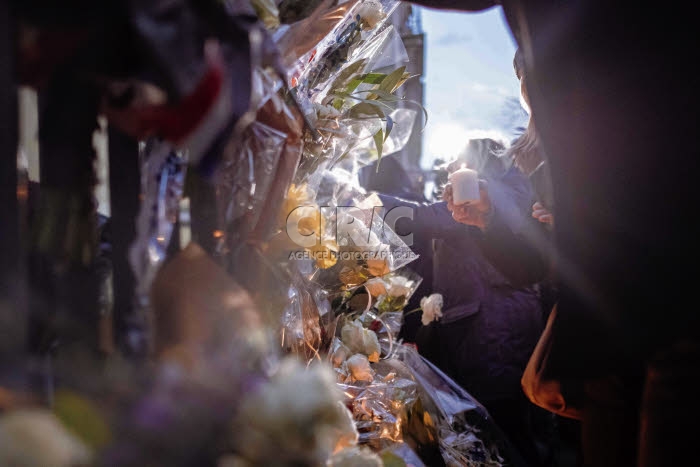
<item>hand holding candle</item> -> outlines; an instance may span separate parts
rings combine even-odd
[[[452,202],[456,205],[469,204],[480,201],[481,197],[480,196],[478,180],[478,173],[474,170],[464,167],[463,167],[450,174],[449,179],[452,186]]]
[[[450,177],[450,181],[445,187],[443,198],[447,203],[447,209],[452,212],[452,216],[457,222],[485,229],[489,222],[491,211],[491,202],[488,194],[487,183],[485,180],[476,178],[475,182],[478,195],[474,196],[473,192],[466,196],[460,195],[461,204],[454,202],[457,197],[455,194],[456,190],[455,181],[460,181],[460,176],[456,180]],[[465,188],[464,193],[468,193]],[[471,174],[466,175],[471,177]],[[466,197],[467,201],[464,201]]]

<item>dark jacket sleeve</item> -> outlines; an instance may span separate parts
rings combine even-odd
[[[489,181],[489,192],[493,209],[493,215],[487,229],[483,232],[476,227],[466,226],[455,221],[446,206],[446,202],[430,203],[418,203],[387,195],[379,194],[387,213],[399,206],[410,207],[413,218],[401,218],[396,221],[395,230],[400,235],[413,234],[414,238],[422,240],[414,242],[419,245],[431,244],[423,240],[432,238],[448,240],[460,235],[472,235],[486,257],[514,286],[523,286],[533,284],[544,277],[546,270],[546,263],[541,251],[532,243],[534,220],[528,216],[532,198],[528,180],[516,169],[511,169],[498,179]],[[420,255],[427,252],[415,251]]]
[[[488,191],[491,202],[493,215],[484,233],[479,238],[482,251],[489,261],[516,286],[527,286],[545,278],[548,268],[548,249],[550,244],[543,226],[536,220],[531,217],[531,206],[533,202],[532,190],[528,180],[517,168],[511,167],[500,178],[489,181]]]
[[[454,221],[451,214],[447,209],[445,202],[429,203],[422,203],[384,194],[378,193],[384,207],[386,216],[385,221],[392,219],[392,213],[398,213],[399,217],[395,218],[395,224],[391,226],[399,236],[411,236],[409,246],[419,255],[429,254],[429,251],[418,251],[422,248],[430,248],[431,240],[437,238],[448,238],[452,235],[468,235],[467,227]],[[397,208],[405,208],[398,212]]]

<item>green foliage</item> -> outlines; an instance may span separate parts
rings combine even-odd
[[[327,99],[336,110],[346,109],[343,113],[344,117],[356,119],[373,119],[378,118],[383,122],[383,126],[373,136],[378,158],[377,171],[382,157],[384,145],[394,126],[394,121],[390,116],[391,112],[400,107],[401,103],[411,103],[418,106],[422,111],[427,123],[427,111],[420,103],[397,96],[395,92],[409,79],[415,76],[405,72],[405,66],[400,67],[388,73],[356,73],[366,65],[366,60],[362,59],[352,63],[339,73],[330,88]],[[365,85],[367,89],[357,90],[361,85]]]

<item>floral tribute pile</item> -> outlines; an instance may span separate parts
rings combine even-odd
[[[250,74],[250,108],[238,121],[211,180],[210,202],[216,227],[207,243],[192,237],[187,224],[201,204],[187,196],[191,171],[187,150],[149,139],[141,144],[142,206],[130,258],[137,284],[133,299],[152,323],[152,358],[137,365],[115,358],[105,363],[69,354],[55,363],[56,384],[49,406],[0,391],[0,465],[75,467],[168,466],[486,466],[511,465],[509,451],[482,405],[398,338],[405,313],[421,312],[424,325],[441,318],[442,296],[423,297],[419,310],[404,310],[422,280],[409,269],[415,257],[409,246],[383,220],[380,200],[355,183],[358,168],[403,148],[423,108],[401,97],[402,84],[414,77],[406,72],[407,57],[398,32],[388,20],[399,0],[282,0],[229,1],[231,8],[256,14],[268,31],[267,41],[251,40],[250,69],[233,71]]]

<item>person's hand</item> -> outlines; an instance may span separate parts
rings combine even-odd
[[[491,203],[488,193],[487,182],[481,178],[479,181],[480,201],[473,203],[467,203],[459,205],[454,205],[453,200],[452,187],[450,183],[446,185],[443,198],[447,203],[448,210],[452,212],[452,216],[456,221],[466,225],[470,225],[485,229],[489,222],[491,210]]]
[[[553,214],[548,210],[538,201],[533,204],[532,209],[532,217],[536,218],[540,222],[549,225],[553,225],[554,221]]]

